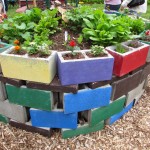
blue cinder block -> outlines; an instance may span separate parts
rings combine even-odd
[[[78,91],[78,93],[77,94],[67,93],[64,94],[64,113],[66,114],[73,113],[85,110],[89,110],[90,109],[109,105],[111,95],[112,87],[109,85],[101,87],[94,89],[85,89]]]
[[[111,125],[119,119],[133,107],[134,101],[133,101],[119,113],[114,115],[109,119],[109,123],[107,124]]]
[[[68,114],[64,114],[64,112],[59,110],[51,111],[52,112],[47,111],[44,111],[36,109],[31,108],[30,111],[32,126],[38,127],[42,127],[57,128],[67,128],[76,129],[77,127],[77,113]]]

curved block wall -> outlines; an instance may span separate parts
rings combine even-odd
[[[0,77],[0,121],[4,122],[16,127],[29,131],[33,132],[37,132],[45,136],[50,137],[52,128],[60,128],[63,138],[67,138],[79,135],[97,131],[103,129],[106,124],[111,125],[119,119],[135,105],[143,93],[145,88],[146,88],[148,76],[150,73],[150,63],[146,63],[146,64],[135,70],[121,77],[112,76],[112,80],[95,82],[85,84],[62,86],[57,76],[53,80],[50,84],[37,83],[35,82],[19,80],[4,77],[1,72]]]

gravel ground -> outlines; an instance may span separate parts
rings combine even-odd
[[[80,135],[80,136],[65,140],[61,138],[60,132],[53,132],[52,138],[47,138],[42,136],[38,134],[27,132],[23,130],[17,129],[8,125],[0,124],[0,150],[56,150],[150,150],[150,80],[148,86],[148,87],[139,101],[136,106],[133,107],[131,111],[127,113],[124,117],[111,126],[107,126],[101,131],[85,135]]]

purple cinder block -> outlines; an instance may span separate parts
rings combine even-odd
[[[58,55],[58,74],[62,85],[66,85],[84,83],[93,82],[98,81],[111,80],[112,76],[113,65],[114,63],[114,59],[110,54],[108,57],[92,58],[83,59],[73,60],[64,60],[62,56],[62,55],[66,53],[67,52],[59,52]],[[87,52],[85,51],[87,50],[82,50],[82,54],[84,51]]]
[[[47,111],[44,111],[36,109],[31,108],[30,111],[32,126],[38,127],[42,127],[57,128],[69,128],[73,129],[77,128],[77,113],[68,114],[64,114],[64,112],[59,110],[51,111],[52,112]]]
[[[109,123],[107,124],[111,125],[119,119],[132,108],[134,104],[134,99],[132,102],[119,113],[114,115],[109,119]]]
[[[64,94],[64,113],[66,114],[73,113],[85,110],[88,110],[94,108],[105,106],[109,105],[111,94],[112,87],[109,85],[94,89],[85,89],[78,91],[78,93],[77,94],[67,93]]]

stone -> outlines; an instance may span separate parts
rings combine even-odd
[[[0,114],[1,114],[7,117],[22,123],[25,123],[28,119],[27,112],[26,108],[19,105],[17,105],[9,103],[9,101],[7,100],[3,101],[0,101]]]
[[[125,106],[128,106],[136,97],[136,96],[140,95],[139,94],[143,89],[145,83],[145,79],[141,84],[137,85],[139,86],[137,87],[131,91],[129,93],[128,91],[127,98],[125,104]]]

